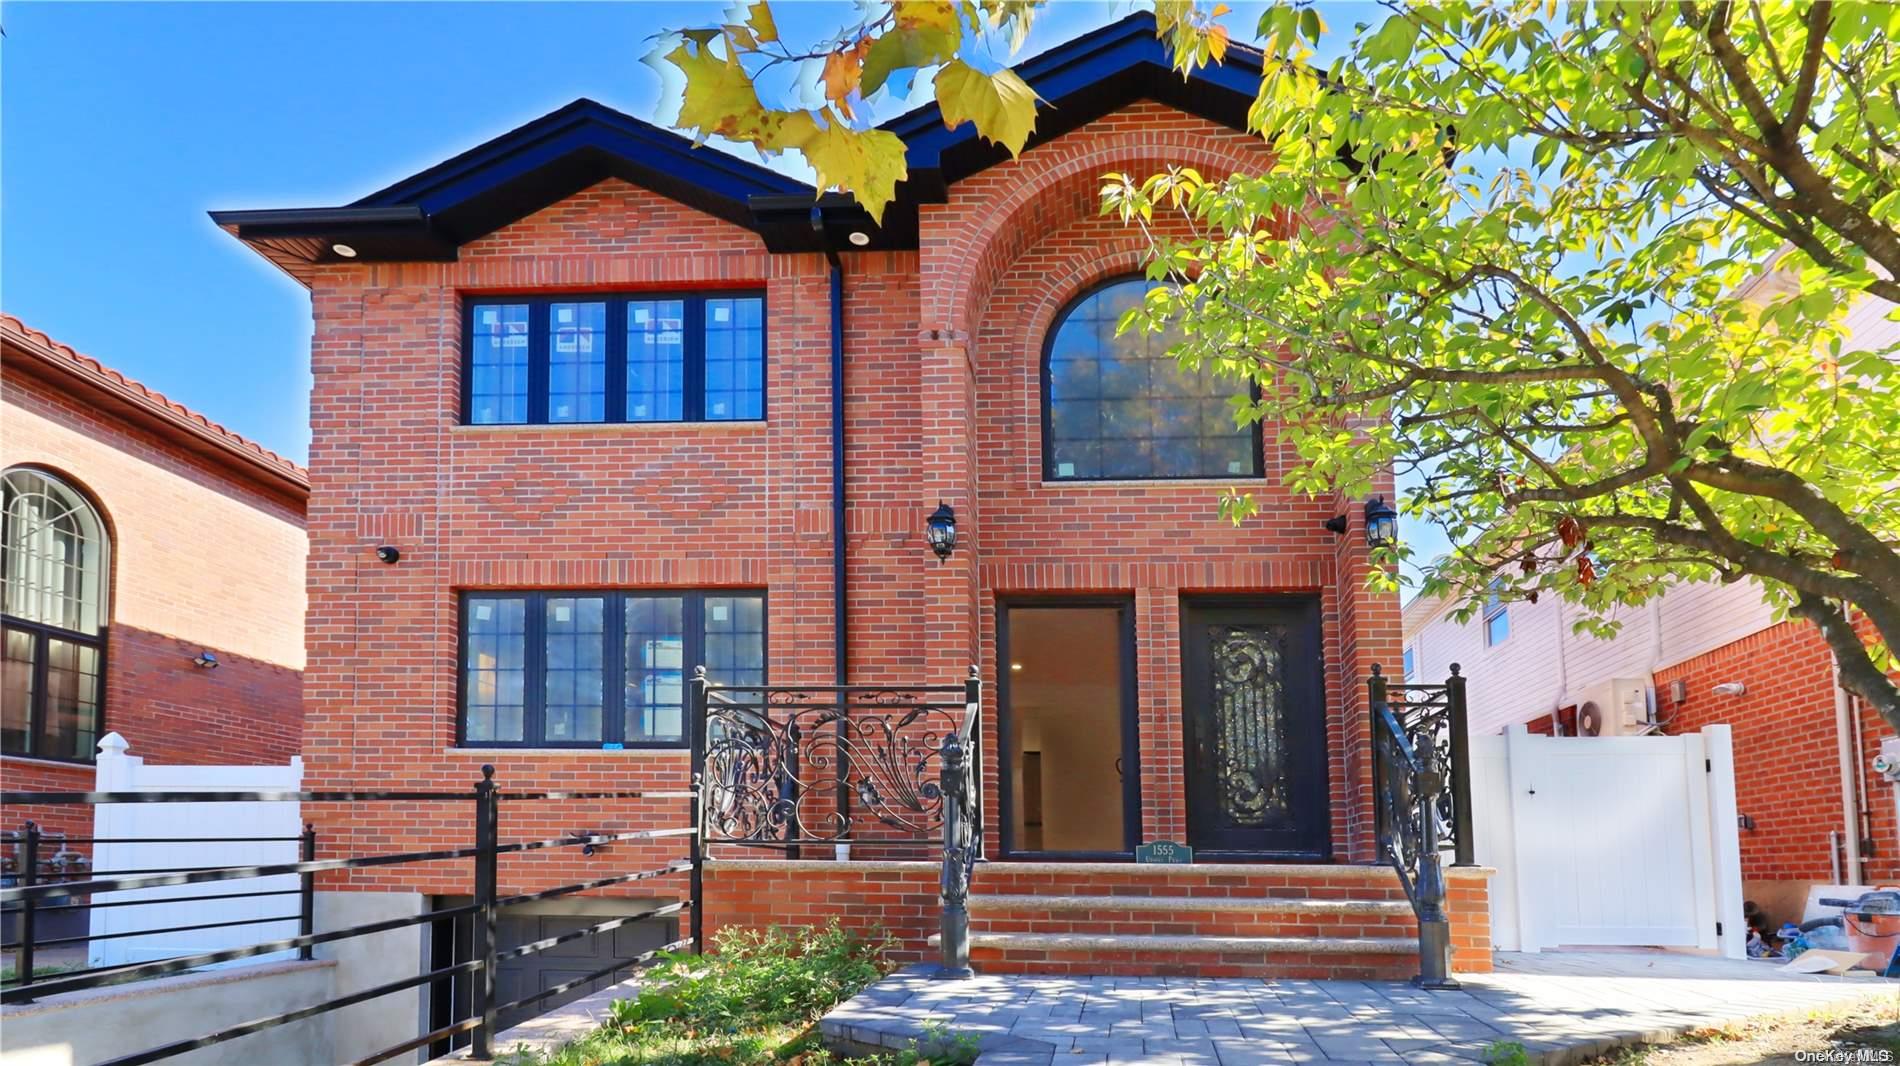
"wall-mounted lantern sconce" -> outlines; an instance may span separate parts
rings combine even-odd
[[[399,548],[389,545],[383,545],[376,548],[376,556],[378,560],[386,564],[394,564],[400,560],[401,554]]]
[[[1368,546],[1375,549],[1389,547],[1397,543],[1397,510],[1381,495],[1368,500],[1365,506],[1366,539]]]
[[[220,662],[214,653],[208,650],[201,650],[192,661],[199,669],[214,670],[220,666]]]
[[[1336,535],[1342,535],[1347,532],[1349,519],[1344,513],[1327,519],[1323,522],[1323,527]]]
[[[938,508],[927,518],[926,533],[927,542],[940,561],[947,560],[956,547],[957,537],[955,512],[950,506],[940,501]]]

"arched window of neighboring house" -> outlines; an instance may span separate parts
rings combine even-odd
[[[1101,480],[1253,477],[1261,473],[1261,440],[1259,426],[1236,427],[1230,398],[1244,391],[1236,377],[1216,375],[1211,367],[1185,371],[1167,351],[1179,336],[1132,331],[1117,335],[1117,325],[1124,312],[1138,304],[1152,284],[1139,276],[1110,281],[1084,293],[1059,315],[1046,338],[1042,370],[1045,480]]]
[[[80,491],[37,468],[15,467],[0,475],[0,576],[5,580],[0,603],[0,753],[85,762],[93,759],[102,724],[103,678],[110,545],[101,517]]]

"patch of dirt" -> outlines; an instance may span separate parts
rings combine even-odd
[[[1876,998],[1854,1006],[1741,1023],[1686,1034],[1674,1043],[1627,1048],[1598,1062],[1618,1066],[1889,1066],[1900,1063],[1900,988],[1892,996]]]

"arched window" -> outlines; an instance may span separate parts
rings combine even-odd
[[[1132,331],[1118,336],[1115,329],[1123,313],[1140,302],[1152,283],[1138,277],[1107,282],[1079,298],[1057,319],[1045,345],[1043,369],[1044,475],[1046,480],[1099,480],[1250,477],[1262,472],[1259,427],[1236,428],[1229,400],[1242,389],[1236,378],[1217,376],[1210,367],[1186,372],[1167,351],[1179,336]]]
[[[100,734],[109,542],[100,516],[78,490],[47,474],[30,468],[12,468],[0,478],[0,578],[0,633],[4,644],[0,668],[0,752],[61,760],[91,761]]]

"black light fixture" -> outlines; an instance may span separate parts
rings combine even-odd
[[[385,564],[395,564],[402,557],[399,548],[389,545],[383,545],[376,548],[376,557]]]
[[[1398,538],[1397,522],[1398,514],[1395,508],[1387,502],[1382,494],[1367,501],[1365,508],[1366,539],[1369,547],[1377,549],[1394,545]]]
[[[946,560],[956,548],[957,536],[955,511],[941,500],[936,509],[927,519],[926,538],[929,545],[941,561]]]
[[[1323,522],[1323,527],[1336,535],[1342,535],[1346,533],[1348,528],[1348,517],[1343,513],[1329,518]]]
[[[200,669],[213,670],[219,667],[220,663],[215,654],[208,650],[201,650],[192,661]]]

